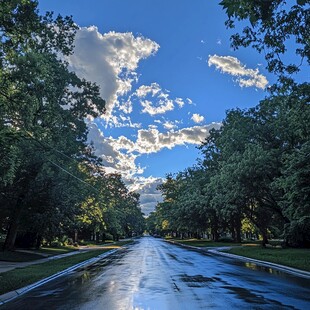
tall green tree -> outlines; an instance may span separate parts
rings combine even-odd
[[[219,3],[226,12],[228,19],[226,22],[227,28],[234,28],[238,22],[243,25],[242,33],[236,33],[231,37],[232,47],[236,49],[243,47],[251,47],[255,49],[260,53],[264,53],[267,64],[267,69],[279,76],[281,82],[292,82],[291,74],[299,71],[304,62],[309,65],[310,63],[310,55],[309,42],[310,32],[309,28],[310,17],[309,0],[294,0],[290,1],[282,0],[224,0]],[[294,50],[292,61],[287,61],[286,55],[291,53]],[[294,48],[290,45],[293,41]]]
[[[61,59],[72,52],[74,35],[77,28],[70,17],[63,18],[59,16],[55,20],[50,12],[41,17],[37,11],[37,1],[15,1],[1,1],[0,24],[0,32],[1,36],[0,45],[0,104],[1,108],[0,141],[10,156],[1,164],[2,193],[1,200],[5,200],[6,212],[9,219],[9,229],[5,245],[9,249],[13,248],[20,220],[23,210],[27,209],[34,194],[33,185],[42,175],[42,171],[49,171],[46,166],[60,167],[63,162],[62,157],[73,158],[78,160],[86,146],[87,128],[84,119],[87,115],[96,116],[103,111],[105,102],[100,98],[98,86],[78,78],[73,72],[69,72],[66,62]],[[11,199],[7,200],[9,192]],[[47,181],[50,176],[46,174]]]

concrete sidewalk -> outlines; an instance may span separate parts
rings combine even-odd
[[[31,261],[23,262],[18,262],[0,261],[0,274],[17,268],[21,268],[26,267],[30,265],[39,264],[49,261],[78,254],[82,252],[86,252],[92,250],[88,248],[84,248],[78,250],[62,254],[60,254],[52,256],[48,256],[44,258]],[[28,254],[29,253],[35,253],[35,251],[27,251]],[[26,251],[22,251],[25,252],[27,252]]]
[[[96,250],[103,247],[91,247],[83,246],[78,249],[78,250],[62,254],[54,255],[53,256],[48,254],[37,253],[34,251],[30,251],[22,250],[19,252],[29,253],[40,254],[41,256],[45,258],[42,258],[27,262],[16,262],[0,261],[0,274],[4,272],[12,270],[16,268],[21,268],[29,266],[44,263],[53,260],[78,254],[84,252],[93,251],[91,250]]]
[[[38,264],[53,260],[78,254],[83,252],[87,252],[93,250],[101,249],[104,247],[110,246],[115,244],[115,242],[111,242],[103,245],[93,246],[81,246],[76,250],[62,254],[55,255],[38,252],[34,250],[35,251],[29,250],[16,250],[19,252],[38,254],[42,256],[42,259],[33,260],[33,261],[22,262],[18,262],[0,261],[0,274],[17,268],[21,268],[26,267],[30,265]]]
[[[26,293],[33,289],[53,280],[67,274],[71,273],[79,268],[87,266],[93,264],[98,261],[117,251],[119,249],[112,249],[102,254],[79,263],[57,273],[27,286],[18,289],[13,291],[8,292],[0,296],[0,306]],[[55,256],[40,260],[35,261],[34,263],[39,263],[54,259],[57,259],[72,255],[87,251],[91,251],[92,249],[88,248],[83,250],[71,252]]]

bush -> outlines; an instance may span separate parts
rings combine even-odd
[[[226,242],[231,243],[229,242],[234,242],[234,240],[230,237],[221,237],[220,239],[219,237],[219,242]]]
[[[113,236],[109,233],[105,233],[105,241],[109,240],[113,240]]]
[[[51,242],[50,245],[52,247],[58,247],[62,246],[62,242],[58,240],[55,240]]]
[[[300,220],[293,221],[289,224],[287,224],[284,231],[284,235],[287,242],[289,246],[296,247],[305,247],[309,248],[310,246],[310,216],[305,216],[299,219]]]

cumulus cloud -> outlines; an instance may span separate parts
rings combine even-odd
[[[101,157],[105,166],[118,171],[124,175],[129,176],[143,173],[144,169],[136,165],[135,160],[142,154],[156,153],[165,148],[171,149],[176,146],[190,144],[199,144],[204,141],[208,135],[210,130],[214,128],[217,129],[222,125],[219,123],[214,123],[202,126],[196,126],[174,130],[170,130],[166,132],[161,132],[154,126],[152,126],[147,129],[139,129],[135,141],[123,136],[117,138],[105,137],[96,124],[92,123],[89,126],[89,132],[88,137],[89,141],[93,141],[94,146],[96,150],[95,154]]]
[[[162,178],[146,177],[141,176],[144,169],[135,163],[138,155],[132,153],[135,148],[135,142],[123,136],[118,137],[116,140],[111,137],[104,137],[103,133],[95,123],[89,123],[88,126],[89,130],[88,139],[93,142],[95,149],[95,154],[102,158],[105,169],[107,173],[121,173],[124,181],[130,191],[137,191],[140,195],[140,206],[142,211],[146,215],[153,211],[157,203],[162,201],[161,193],[155,188],[164,181]]]
[[[176,98],[175,101],[175,103],[179,105],[180,109],[181,108],[183,107],[185,103],[183,99],[181,98]]]
[[[109,127],[122,128],[120,127],[137,128],[141,128],[142,124],[140,123],[136,123],[131,120],[130,116],[126,116],[123,114],[115,115],[117,114],[111,114],[109,118],[105,120],[105,128]]]
[[[173,122],[174,121],[166,121],[162,124],[164,128],[169,130],[172,129],[178,128],[177,121]]]
[[[177,130],[170,130],[166,132],[161,132],[156,128],[152,127],[147,129],[142,129],[138,130],[137,136],[136,140],[129,144],[129,143],[124,147],[123,140],[124,142],[125,137],[120,137],[114,140],[114,144],[119,146],[115,148],[122,149],[126,149],[128,153],[136,152],[139,154],[145,154],[156,153],[165,148],[171,149],[178,145],[195,144],[199,144],[205,140],[208,135],[210,130],[214,128],[217,129],[222,125],[219,123],[212,123],[212,124],[201,126],[195,126],[181,129]]]
[[[165,148],[171,149],[176,146],[190,144],[200,144],[208,136],[210,129],[214,128],[218,129],[222,125],[219,123],[214,123],[207,125],[184,128],[177,130],[172,129],[165,132],[160,132],[155,126],[151,126],[147,129],[139,129],[135,139],[130,139],[124,136],[120,136],[117,138],[109,137],[105,137],[103,133],[95,123],[89,123],[88,126],[89,129],[88,140],[93,142],[95,149],[95,155],[101,158],[108,174],[114,172],[121,173],[130,190],[137,190],[141,195],[141,204],[143,211],[147,214],[153,210],[157,202],[162,200],[160,193],[156,191],[156,187],[163,179],[150,177],[146,178],[141,176],[145,169],[136,163],[137,158],[143,154],[156,153]]]
[[[195,123],[200,123],[204,121],[204,117],[198,114],[194,113],[191,118]]]
[[[236,80],[241,87],[256,87],[264,90],[268,83],[267,79],[264,75],[260,74],[258,69],[249,69],[244,65],[236,58],[231,56],[227,56],[209,55],[208,64],[210,66],[215,65],[216,69],[221,71],[222,73],[226,73],[238,78]]]
[[[160,178],[155,178],[151,176],[149,177],[138,177],[130,179],[124,179],[130,190],[138,192],[140,195],[140,204],[142,212],[146,215],[148,215],[153,211],[155,207],[158,202],[162,202],[163,200],[161,193],[157,190],[157,186],[163,183],[164,179]]]
[[[191,105],[192,103],[193,105],[193,102],[190,98],[186,98],[187,103]]]
[[[122,150],[131,149],[134,147],[134,143],[130,140],[123,136],[119,137],[116,143],[114,138],[110,137],[105,137],[101,131],[95,123],[89,123],[88,126],[89,133],[88,134],[88,140],[94,144],[95,150],[95,155],[101,158],[105,167],[107,172],[110,173],[116,172],[120,173],[124,176],[130,177],[134,175],[143,173],[143,168],[136,164],[136,159],[138,155],[126,152],[122,152]]]
[[[182,108],[186,103],[191,105],[192,101],[188,98],[184,99],[178,97],[174,99],[170,98],[169,91],[162,89],[158,83],[152,83],[149,85],[142,85],[129,97],[128,102],[132,102],[136,100],[139,101],[143,109],[141,111],[142,113],[146,113],[152,116],[160,114],[165,114],[166,112],[174,110],[176,105]]]
[[[83,27],[78,30],[76,36],[74,53],[68,59],[71,70],[75,71],[78,76],[97,83],[100,87],[101,96],[106,100],[107,118],[111,115],[114,107],[119,103],[118,98],[131,90],[133,82],[137,81],[137,75],[136,70],[140,61],[156,53],[159,48],[157,43],[149,39],[139,36],[135,37],[132,33],[119,33],[114,31],[103,34],[99,32],[97,27],[93,26],[89,27]],[[130,103],[124,109],[130,112]]]

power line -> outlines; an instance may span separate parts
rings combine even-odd
[[[94,187],[85,181],[79,178],[68,171],[62,167],[52,161],[48,159],[46,160],[49,162],[60,169],[61,170],[74,178],[83,183],[87,185],[93,189],[97,192],[99,193],[99,190]]]
[[[74,161],[79,164],[82,164],[79,161],[69,156],[53,147],[48,145],[43,145],[45,144],[41,141],[35,138],[27,129],[23,128],[25,133],[32,139],[37,142],[40,146],[44,148],[48,148],[69,159]],[[55,163],[47,158],[45,159],[61,170],[77,180],[85,184],[90,187],[97,192],[99,192],[100,191],[88,183],[78,177],[74,175],[70,172],[64,168]],[[16,103],[16,101],[2,91],[0,89],[0,95],[1,95],[13,102]]]
[[[51,160],[47,158],[46,159],[46,160],[64,172],[81,182],[87,185],[93,189],[97,192],[99,192],[100,191],[85,181],[76,176],[64,168],[57,164]],[[44,145],[44,143],[43,143],[34,137],[33,136],[31,133],[26,130],[24,131],[35,141],[45,148],[47,147],[53,150],[69,159],[73,160],[78,163],[81,163],[76,160],[77,159],[72,158],[69,156],[54,148],[53,147]]]

